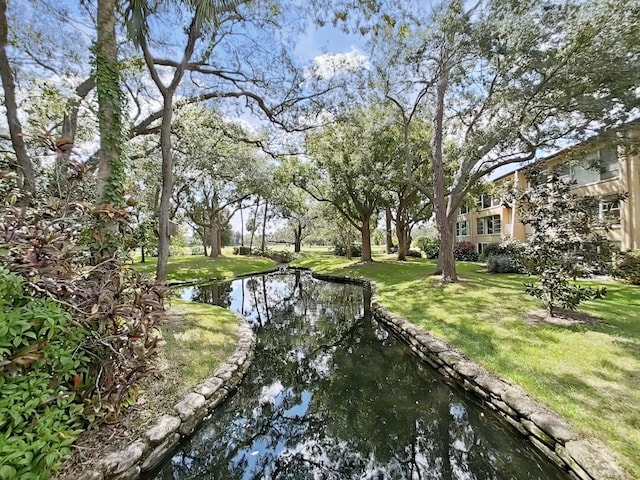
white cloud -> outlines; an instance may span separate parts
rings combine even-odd
[[[326,53],[315,57],[313,66],[309,73],[321,79],[328,79],[341,73],[347,72],[351,72],[363,69],[368,69],[370,65],[369,58],[353,46],[350,51],[345,53]]]

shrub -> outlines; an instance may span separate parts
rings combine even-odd
[[[25,289],[25,281],[20,277],[0,267],[0,378],[0,387],[3,393],[0,402],[0,456],[3,460],[0,469],[0,478],[48,478],[48,473],[58,469],[62,460],[71,453],[69,447],[84,427],[82,399],[75,392],[81,381],[87,377],[90,359],[81,347],[88,334],[86,329],[71,322],[71,318],[54,300],[31,297]]]
[[[522,270],[522,268],[518,261],[513,257],[509,255],[503,254],[491,255],[487,260],[487,269],[489,273],[520,273]]]
[[[613,268],[613,276],[625,282],[635,285],[640,285],[640,251],[630,251],[628,252],[621,252],[616,259]]]
[[[238,246],[233,248],[233,254],[236,255],[248,256],[251,255],[251,250],[249,247],[243,246]]]
[[[415,244],[418,248],[424,252],[427,259],[437,259],[439,252],[439,240],[436,238],[423,236],[417,238],[413,240],[413,244]]]
[[[195,246],[191,247],[191,255],[204,255],[204,247],[199,245],[197,246]]]
[[[339,256],[346,256],[347,252],[345,246],[339,243],[334,245],[333,254]],[[362,254],[362,246],[358,244],[351,244],[351,253],[352,257],[360,257]]]
[[[478,255],[473,244],[469,242],[460,242],[455,245],[454,250],[454,256],[455,260],[460,261],[478,261]]]
[[[420,251],[411,249],[406,252],[406,256],[409,257],[418,258],[422,258],[422,255]]]
[[[492,256],[497,255],[502,253],[501,251],[500,244],[496,243],[489,243],[484,246],[482,254],[480,254],[479,259],[481,261],[485,261]]]
[[[262,253],[262,256],[273,260],[279,263],[290,263],[295,257],[295,253],[291,251],[287,250],[272,250],[268,249]]]

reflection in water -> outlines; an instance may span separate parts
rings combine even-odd
[[[155,475],[157,479],[452,479],[560,479],[568,478],[493,413],[485,412],[462,392],[448,386],[438,374],[418,361],[407,347],[371,318],[370,293],[361,287],[314,280],[305,272],[241,279],[227,285],[192,287],[190,295],[199,301],[211,299],[244,314],[256,326],[258,344],[253,365],[238,391]]]

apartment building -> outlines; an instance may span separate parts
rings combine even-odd
[[[564,150],[540,160],[547,169],[556,168],[565,179],[576,181],[575,189],[580,195],[594,196],[599,199],[599,215],[611,224],[609,239],[622,250],[640,250],[640,123],[636,122],[619,132],[615,142],[595,138],[584,143]],[[523,168],[502,176],[492,181],[494,194],[484,194],[475,199],[475,206],[461,208],[456,222],[455,231],[457,242],[467,241],[475,245],[479,254],[488,243],[498,243],[510,238],[526,242],[528,230],[519,220],[518,204],[503,202],[501,192],[513,186],[526,189],[527,183]],[[627,192],[628,196],[625,201],[617,201],[614,195]]]

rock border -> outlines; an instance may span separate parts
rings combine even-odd
[[[362,285],[372,291],[371,309],[374,316],[404,341],[418,357],[462,388],[476,396],[480,402],[499,414],[540,451],[567,472],[571,478],[583,480],[625,480],[629,478],[607,447],[591,439],[581,438],[566,421],[531,398],[519,387],[492,374],[487,370],[469,359],[459,350],[432,335],[422,328],[385,308],[376,294],[375,283],[366,279],[313,273],[314,278]]]
[[[544,454],[567,472],[571,478],[582,480],[628,480],[629,478],[606,447],[590,439],[582,438],[560,417],[533,400],[520,388],[494,375],[468,358],[459,350],[384,307],[375,293],[375,283],[367,279],[316,273],[311,271],[313,277],[322,280],[362,285],[372,291],[371,309],[375,317],[406,342],[419,358],[464,389],[472,393],[485,405],[499,414]],[[133,480],[158,466],[184,438],[190,436],[207,415],[214,410],[235,391],[249,368],[255,352],[256,336],[246,319],[236,313],[239,323],[239,336],[234,353],[207,379],[175,405],[173,415],[164,415],[138,439],[125,448],[111,452],[98,462],[97,469],[84,472],[76,480]]]
[[[196,387],[174,406],[173,413],[162,416],[137,439],[124,448],[109,452],[99,461],[94,470],[86,471],[77,478],[77,480],[133,480],[161,464],[178,444],[185,438],[191,435],[207,416],[225,401],[236,390],[250,366],[255,354],[256,336],[247,320],[239,314],[234,313],[239,323],[238,338],[234,352],[214,371],[210,377]]]

